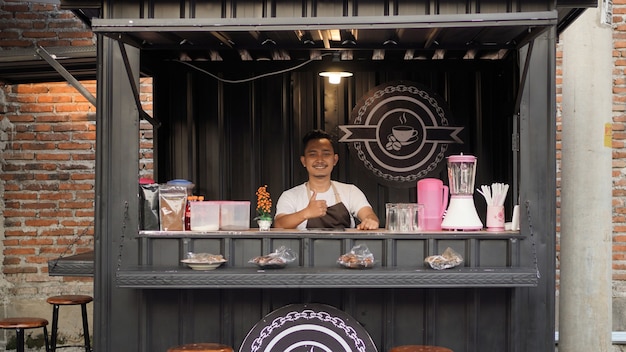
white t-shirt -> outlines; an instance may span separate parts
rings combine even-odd
[[[299,211],[307,207],[311,195],[307,189],[306,182],[283,192],[276,203],[276,215],[283,214],[291,214]],[[359,210],[366,206],[371,206],[363,192],[359,188],[352,184],[348,184],[335,181],[331,181],[337,191],[340,200],[345,206],[351,215],[351,227],[355,227],[355,223],[354,219],[357,215]],[[337,203],[333,189],[331,186],[328,191],[316,195],[316,200],[325,200],[329,207]],[[296,227],[300,230],[305,230],[308,221],[306,219]]]

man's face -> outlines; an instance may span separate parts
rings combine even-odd
[[[323,138],[321,139],[315,139],[308,142],[305,149],[304,154],[301,158],[301,162],[308,172],[311,177],[319,177],[321,178],[329,176],[338,160],[338,156],[334,151],[332,144],[328,139]]]

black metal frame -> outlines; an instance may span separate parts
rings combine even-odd
[[[95,345],[97,350],[144,350],[153,344],[155,336],[146,333],[150,303],[155,303],[159,296],[170,297],[171,291],[120,288],[132,271],[126,270],[139,263],[139,244],[137,240],[137,222],[138,204],[136,185],[138,157],[138,114],[133,96],[133,92],[121,63],[123,59],[116,41],[120,39],[134,45],[126,47],[129,64],[138,80],[140,56],[144,55],[141,44],[122,34],[133,31],[142,32],[146,23],[139,21],[140,27],[118,30],[114,24],[129,20],[112,19],[116,3],[106,5],[102,12],[105,19],[94,22],[94,30],[98,35],[98,87],[96,208],[95,293]],[[531,28],[537,25],[545,30],[533,34],[533,51],[524,42],[516,48],[521,60],[526,61],[519,104],[519,197],[527,211],[521,222],[523,238],[518,259],[521,267],[537,268],[541,275],[537,280],[537,287],[516,289],[512,295],[512,311],[522,314],[511,321],[508,351],[548,351],[554,349],[555,299],[555,229],[556,225],[555,114],[555,53],[557,29],[557,14],[544,23],[528,17],[520,21],[521,26]],[[197,20],[181,19],[174,21],[174,27],[164,27],[153,31],[182,29],[189,31]],[[455,26],[461,27],[470,23],[471,15],[451,16]],[[338,17],[334,19],[323,19],[326,27],[342,27],[345,18]],[[271,19],[280,23],[275,29],[285,29],[298,22],[285,19]],[[181,307],[185,307],[186,297],[196,296],[194,292],[178,292]],[[495,14],[492,21],[507,20],[511,14]],[[370,20],[383,24],[388,17],[374,17]],[[136,307],[138,302],[142,308],[134,314],[129,314],[129,309]],[[422,24],[428,23],[436,17],[424,16]],[[193,337],[181,330],[182,340]],[[554,6],[554,1],[545,1],[546,7]],[[157,25],[160,20],[155,19],[148,22]],[[232,331],[224,331],[221,336],[228,336]],[[185,321],[180,321],[180,328],[186,327]],[[471,288],[467,294],[476,294]],[[419,26],[417,22],[406,26]],[[441,22],[432,27],[444,26]]]

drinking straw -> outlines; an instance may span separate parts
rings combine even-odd
[[[504,205],[509,186],[508,184],[500,183],[493,183],[490,188],[488,185],[482,185],[480,189],[476,189],[485,199],[488,206],[500,206]]]

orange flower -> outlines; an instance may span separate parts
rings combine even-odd
[[[271,220],[271,210],[272,202],[270,194],[267,190],[267,184],[258,188],[256,192],[257,200],[257,205],[256,210],[259,215],[257,219],[266,220]]]

